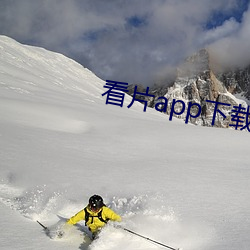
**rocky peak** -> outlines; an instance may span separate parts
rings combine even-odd
[[[178,87],[179,88],[183,88],[185,96],[188,100],[192,101],[192,99],[198,100],[202,98],[203,99],[216,100],[219,93],[225,93],[226,89],[222,82],[217,79],[210,66],[210,60],[209,53],[206,49],[202,49],[202,50],[187,58],[183,64],[181,64],[177,70],[177,77],[173,85],[174,88]]]
[[[177,77],[188,77],[186,76],[192,77],[205,74],[206,76],[206,72],[209,71],[210,68],[209,63],[209,54],[207,50],[206,49],[202,49],[193,55],[187,58],[184,63],[181,64],[177,70]]]
[[[226,72],[218,73],[217,75],[218,79],[224,83],[228,91],[233,94],[239,94],[244,98],[245,98],[250,101],[250,65],[244,68],[241,68],[235,69],[224,71]]]
[[[150,89],[150,93],[156,96],[148,98],[148,106],[153,107],[156,105],[158,98],[163,96],[167,98],[168,102],[167,114],[170,114],[172,103],[176,100],[184,101],[186,109],[181,115],[177,115],[178,118],[185,119],[187,114],[187,108],[190,102],[199,104],[202,108],[202,112],[200,116],[196,118],[190,118],[189,123],[206,126],[211,126],[215,107],[215,102],[230,104],[232,106],[219,105],[219,109],[226,117],[224,117],[217,112],[214,126],[219,127],[228,127],[232,123],[231,116],[233,106],[238,106],[240,103],[243,107],[247,107],[247,104],[244,100],[236,98],[233,94],[239,93],[243,93],[245,97],[250,98],[250,66],[245,69],[224,72],[222,73],[215,72],[210,57],[209,50],[203,49],[189,57],[178,67],[176,79],[170,86],[168,84],[159,86],[155,85]],[[194,115],[199,111],[197,107],[193,106],[190,113]],[[179,104],[174,107],[178,110],[182,108]],[[213,102],[207,102],[207,100],[211,101]]]
[[[245,87],[245,85],[249,84],[249,74],[241,72],[241,76],[244,75],[244,79],[243,83],[241,78],[238,73],[234,73],[220,74],[221,78],[216,75],[212,69],[212,67],[209,52],[205,49],[203,49],[186,59],[184,63],[179,67],[177,77],[173,85],[168,90],[165,96],[171,104],[175,98],[181,100],[188,106],[190,102],[199,104],[203,111],[202,115],[196,118],[191,118],[189,122],[199,125],[211,126],[215,107],[215,103],[207,102],[207,100],[215,102],[230,104],[232,106],[220,105],[220,111],[226,115],[226,119],[217,112],[215,124],[216,127],[228,127],[231,122],[231,111],[233,107],[241,104],[247,108],[247,105],[245,101],[238,99],[231,94],[235,92],[235,90],[242,91],[241,86]],[[179,118],[185,119],[187,112],[186,110]],[[193,114],[197,114],[197,107],[192,109]],[[239,76],[237,80],[236,75]],[[240,81],[240,84],[236,81]],[[169,107],[168,111],[170,111]]]

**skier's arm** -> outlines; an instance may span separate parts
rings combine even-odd
[[[117,221],[120,222],[122,220],[120,216],[120,215],[117,214],[112,210],[106,207],[105,208],[105,216],[108,220],[109,219],[113,221]]]
[[[80,211],[69,219],[67,222],[67,224],[73,225],[80,221],[80,220],[84,220],[85,216],[85,212],[86,211],[82,210]]]

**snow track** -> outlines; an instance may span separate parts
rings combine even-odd
[[[45,191],[46,187],[42,187],[33,189],[34,190],[25,191],[19,188],[14,187],[8,184],[0,184],[0,201],[7,206],[14,210],[18,211],[23,216],[36,221],[36,218],[43,218],[48,217],[49,214],[53,213],[53,209],[55,209],[59,203],[60,195],[56,193],[47,195]]]
[[[51,193],[48,187],[44,186],[40,187],[36,187],[31,190],[27,191],[14,187],[9,184],[2,184],[0,186],[0,201],[12,210],[16,211],[24,217],[35,222],[37,220],[45,222],[51,231],[50,237],[59,242],[63,242],[68,245],[74,245],[79,244],[79,248],[84,250],[88,249],[95,250],[100,249],[104,250],[107,249],[114,250],[123,247],[123,249],[162,249],[158,245],[120,229],[115,228],[112,223],[104,228],[100,234],[98,239],[91,243],[86,233],[88,233],[83,222],[67,230],[66,233],[62,239],[57,239],[56,235],[56,231],[59,227],[63,227],[65,220],[58,219],[57,214],[64,214],[66,218],[74,214],[76,208],[80,208],[82,204],[73,202],[65,199],[63,192],[59,193]],[[186,249],[191,249],[202,243],[194,238],[199,234],[198,229],[193,231],[185,232],[185,230],[190,230],[190,225],[187,227],[184,222],[180,221],[178,215],[176,215],[172,208],[165,206],[165,198],[161,195],[143,195],[126,198],[107,197],[107,205],[120,214],[123,218],[122,226],[150,238],[160,242],[164,242],[172,246],[180,246],[180,244],[188,246]],[[187,238],[189,243],[185,242]]]

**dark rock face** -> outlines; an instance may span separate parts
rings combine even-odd
[[[228,91],[233,94],[242,94],[242,96],[249,100],[250,100],[250,66],[247,67],[243,69],[238,69],[225,72],[221,74],[218,74],[218,79],[224,83]]]

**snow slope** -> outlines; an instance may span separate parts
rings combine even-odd
[[[39,48],[22,45],[7,37],[0,36],[0,200],[1,224],[0,249],[81,249],[100,250],[109,249],[134,250],[141,249],[146,250],[163,249],[157,245],[109,225],[104,229],[97,240],[91,244],[88,238],[84,234],[85,229],[83,223],[68,230],[63,239],[50,239],[36,222],[38,220],[53,228],[59,220],[57,215],[68,218],[84,207],[87,203],[89,196],[96,193],[102,195],[107,205],[113,209],[123,217],[123,226],[138,233],[173,247],[180,247],[186,250],[208,250],[217,249],[224,250],[250,250],[250,203],[249,132],[200,127],[186,124],[178,120],[169,121],[167,116],[149,109],[144,113],[142,104],[136,103],[129,110],[126,106],[130,103],[131,98],[127,95],[123,108],[105,104],[105,98],[100,95],[105,92],[104,82],[82,66],[62,55]]]

